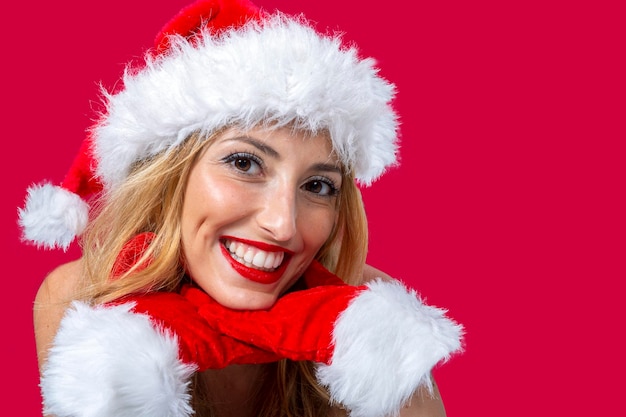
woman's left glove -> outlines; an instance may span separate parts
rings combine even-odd
[[[432,388],[430,374],[433,367],[461,349],[463,328],[445,315],[446,311],[424,304],[416,292],[395,281],[376,280],[360,287],[347,285],[315,260],[304,273],[303,278],[306,289],[293,291],[281,297],[271,308],[261,311],[237,311],[221,306],[202,291],[191,287],[184,288],[181,293],[198,307],[198,313],[219,332],[292,360],[317,362],[317,381],[328,388],[332,402],[344,405],[352,417],[377,417],[397,415],[402,407],[419,387]]]
[[[236,340],[215,331],[198,314],[195,306],[179,294],[162,292],[126,297],[116,302],[99,306],[92,306],[75,301],[63,319],[42,372],[41,387],[45,414],[61,417],[185,417],[193,415],[189,386],[193,372],[224,367],[231,364],[272,362],[279,359],[277,355]]]

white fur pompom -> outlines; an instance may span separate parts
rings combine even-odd
[[[23,231],[23,239],[49,249],[60,248],[66,250],[75,237],[83,231],[87,223],[89,209],[88,204],[77,195],[65,189],[48,183],[36,185],[29,188],[24,209],[19,209],[19,223]]]
[[[194,371],[194,366],[183,364],[178,358],[178,344],[175,336],[154,327],[148,316],[132,313],[133,303],[110,307],[91,307],[83,303],[75,302],[62,321],[42,373],[41,386],[44,405],[44,413],[61,417],[187,417],[193,414],[188,391],[190,378]]]
[[[430,374],[432,368],[440,361],[447,360],[452,353],[461,349],[462,326],[445,317],[445,311],[431,306],[425,305],[414,291],[410,291],[400,283],[377,280],[368,284],[368,288],[360,293],[340,316],[336,322],[333,335],[335,346],[331,365],[319,365],[317,372],[318,381],[328,388],[333,401],[341,404],[348,409],[351,417],[379,417],[398,414],[400,409],[420,386],[432,389]]]

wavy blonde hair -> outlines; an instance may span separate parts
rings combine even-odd
[[[128,294],[143,291],[177,291],[183,278],[180,219],[189,175],[196,162],[205,150],[223,130],[206,137],[194,133],[178,147],[136,163],[127,179],[120,187],[105,194],[94,205],[95,216],[80,240],[83,250],[83,286],[77,297],[95,303],[109,302]],[[259,417],[282,416],[315,417],[328,415],[330,409],[328,393],[316,383],[314,363],[284,360],[267,366],[263,389],[257,393]],[[345,173],[337,204],[338,216],[336,225],[315,258],[349,284],[360,284],[367,251],[367,221],[360,192],[351,173]],[[126,242],[141,232],[153,232],[155,236],[134,266],[112,280],[111,278],[118,255]],[[202,378],[195,377],[192,390],[196,415],[202,417],[214,415]],[[136,266],[148,263],[143,269]]]

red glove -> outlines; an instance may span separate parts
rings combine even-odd
[[[308,289],[285,294],[267,311],[236,311],[223,307],[198,289],[185,288],[182,294],[198,307],[198,313],[220,332],[241,341],[276,353],[284,358],[320,362],[317,372],[318,381],[328,388],[332,400],[345,406],[353,417],[382,416],[397,413],[419,386],[423,385],[431,389],[430,371],[440,361],[447,360],[452,353],[461,349],[462,327],[444,316],[445,311],[423,304],[415,292],[408,290],[398,282],[375,281],[360,287],[347,285],[316,262],[303,275]]]
[[[221,368],[231,364],[274,362],[280,359],[278,355],[233,339],[216,331],[198,314],[195,306],[178,293],[155,292],[146,294],[130,296],[106,305],[93,307],[76,301],[63,318],[46,363],[42,371],[41,386],[45,414],[61,417],[184,417],[193,415],[188,390],[191,376],[197,371]],[[120,255],[114,271],[114,277],[139,258],[135,252],[144,250],[148,241],[143,234],[130,241]]]

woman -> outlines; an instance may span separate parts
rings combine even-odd
[[[248,1],[199,1],[186,8],[164,27],[144,68],[127,72],[122,90],[107,96],[107,110],[82,148],[62,187],[47,185],[32,187],[21,220],[26,238],[46,247],[66,246],[80,233],[84,259],[59,268],[46,279],[37,296],[35,319],[45,412],[60,417],[82,415],[204,416],[337,415],[444,415],[443,406],[428,371],[460,348],[461,327],[393,281],[374,280],[382,274],[364,265],[367,239],[366,220],[356,181],[367,186],[395,162],[397,120],[390,106],[394,87],[378,76],[372,62],[341,46],[339,39],[316,33],[305,21],[280,15],[266,15]],[[86,201],[96,194],[90,221]]]

